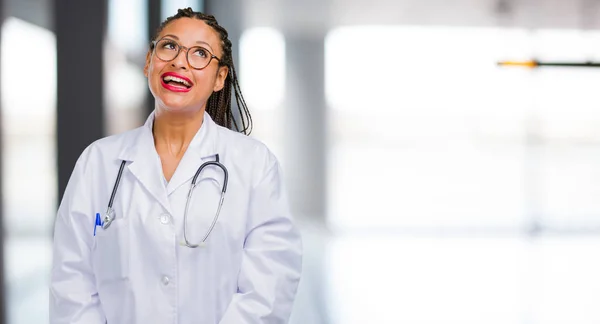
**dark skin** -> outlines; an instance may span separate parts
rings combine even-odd
[[[157,58],[152,52],[148,52],[144,73],[148,79],[150,89],[155,99],[155,117],[153,131],[155,147],[161,161],[164,176],[169,182],[175,172],[190,143],[202,125],[207,102],[212,93],[222,90],[229,71],[227,66],[219,66],[218,61],[213,59],[207,67],[201,70],[195,70],[189,66],[184,51],[181,51],[177,57],[171,61],[165,62]],[[222,57],[221,43],[219,34],[202,20],[183,17],[168,23],[156,39],[160,39],[167,35],[181,45],[187,47],[196,46],[200,43],[218,57]],[[161,81],[165,72],[174,72],[193,81],[189,92],[178,92],[170,90],[162,86]]]

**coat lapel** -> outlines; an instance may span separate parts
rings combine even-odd
[[[171,214],[171,210],[163,180],[162,168],[159,157],[155,148],[152,132],[152,126],[154,118],[154,112],[148,118],[144,126],[140,128],[136,135],[132,137],[119,155],[119,159],[132,162],[128,165],[129,171],[133,174],[142,185],[162,206],[167,211]]]
[[[217,126],[208,114],[205,111],[202,125],[191,142],[170,181],[167,186],[167,196],[171,195],[177,189],[192,179],[202,163],[209,161],[214,161],[217,153],[216,148]],[[213,178],[219,183],[221,183],[216,172],[209,167],[202,171],[201,179]]]

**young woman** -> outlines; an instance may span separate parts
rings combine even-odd
[[[58,211],[55,228],[50,295],[50,323],[112,324],[263,323],[284,323],[288,321],[300,276],[302,247],[299,233],[292,221],[277,159],[263,144],[243,134],[249,132],[251,120],[237,81],[228,34],[213,17],[186,8],[163,22],[148,51],[144,72],[155,101],[155,109],[143,126],[132,131],[98,140],[85,150],[77,162]],[[235,93],[241,120],[236,123],[231,106],[231,91]]]

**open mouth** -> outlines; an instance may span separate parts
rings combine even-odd
[[[189,79],[174,73],[164,73],[161,79],[163,87],[173,91],[182,92],[188,92],[193,85]]]

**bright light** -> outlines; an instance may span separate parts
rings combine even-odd
[[[282,102],[285,91],[285,41],[283,35],[278,30],[263,27],[250,29],[244,32],[240,40],[240,80],[244,95],[251,109],[256,110],[267,110],[274,109]]]
[[[138,55],[143,55],[148,47],[147,25],[147,5],[145,0],[130,0],[126,1],[120,0],[109,0],[108,29],[108,39],[115,44],[115,46],[129,54]]]
[[[543,59],[584,61],[600,57],[599,32],[543,30],[534,32],[518,29],[410,26],[355,26],[335,29],[326,37],[326,93],[330,111],[332,142],[329,158],[329,222],[343,228],[410,228],[481,227],[521,229],[536,215],[549,224],[599,224],[600,204],[596,198],[600,192],[597,144],[600,140],[600,112],[595,87],[600,81],[600,74],[590,69],[526,69],[497,67],[497,61]],[[544,142],[540,149],[532,148],[528,137]]]
[[[45,29],[18,19],[10,17],[3,23],[1,39],[1,62],[2,134],[3,138],[2,159],[2,185],[4,196],[4,221],[8,231],[12,234],[22,231],[45,233],[54,219],[56,198],[55,130],[56,100],[56,41],[53,33]],[[75,92],[78,85],[74,84],[72,88]]]
[[[161,0],[161,9],[162,15],[161,20],[165,20],[167,17],[175,15],[179,9],[183,9],[189,7],[190,7],[195,11],[200,11],[204,1],[198,0]]]
[[[56,95],[56,82],[57,78],[56,69],[56,41],[53,33],[45,29],[10,16],[2,26],[1,53],[1,69],[2,113],[5,119],[3,122],[4,132],[21,132],[25,131],[39,133],[53,133],[54,122],[48,122],[49,119],[53,120],[55,115]],[[14,124],[18,121],[27,121],[26,125]]]

